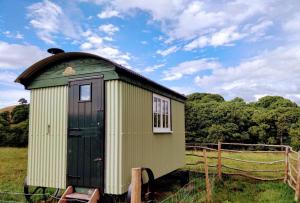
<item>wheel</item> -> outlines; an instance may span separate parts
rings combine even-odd
[[[182,187],[186,185],[188,182],[189,184],[189,172],[187,171],[181,171],[181,174],[179,178],[180,178],[180,186]]]
[[[41,187],[29,186],[27,182],[27,177],[25,178],[24,187],[24,195],[26,200],[31,203],[41,200],[47,201],[52,199],[56,199],[60,192],[60,189],[58,188],[51,188]]]

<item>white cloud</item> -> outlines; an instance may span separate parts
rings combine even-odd
[[[81,44],[80,49],[86,52],[92,53],[112,60],[120,64],[129,68],[131,68],[130,64],[129,66],[129,61],[131,58],[129,53],[125,53],[119,50],[118,48],[110,46],[105,43],[104,43],[103,39],[106,40],[105,37],[103,38],[99,36],[90,30],[88,30],[82,34],[85,38],[85,42]]]
[[[214,46],[219,46],[227,44],[242,38],[244,36],[236,31],[237,30],[235,26],[230,26],[232,27],[225,28],[221,30],[220,31],[213,34],[211,38],[211,45]]]
[[[207,70],[211,70],[218,69],[220,66],[221,65],[217,62],[213,60],[209,59],[197,59],[199,60],[195,60],[183,62],[176,66],[171,68],[164,72],[164,75],[163,80],[176,80],[180,79],[185,75],[192,75],[199,72]]]
[[[283,23],[283,29],[287,35],[290,41],[291,40],[295,40],[299,41],[300,39],[300,14],[298,13],[296,14],[291,16],[287,21]]]
[[[205,91],[219,93],[229,98],[232,98],[238,96],[242,97],[248,100],[255,100],[261,95],[279,95],[293,99],[300,103],[300,99],[298,97],[300,90],[300,46],[296,45],[292,46],[280,47],[274,50],[265,52],[260,55],[246,60],[242,62],[237,66],[233,67],[225,67],[217,69],[214,69],[211,75],[203,76],[197,76],[195,79],[196,84]]]
[[[12,32],[8,30],[1,33],[3,34],[3,35],[8,38],[23,39],[24,37],[20,32],[12,33]]]
[[[254,0],[250,1],[240,0],[216,1],[205,0],[201,1],[193,0],[171,0],[149,1],[131,0],[127,1],[119,0],[113,0],[108,3],[110,8],[116,10],[121,14],[134,15],[133,11],[138,10],[146,12],[151,15],[153,20],[159,22],[161,29],[166,35],[165,43],[172,44],[177,42],[189,44],[183,47],[187,50],[192,50],[198,48],[202,48],[206,46],[213,46],[234,45],[236,41],[243,40],[250,42],[257,41],[261,39],[270,39],[274,37],[268,33],[279,35],[285,40],[289,40],[289,36],[285,36],[280,32],[283,30],[289,30],[289,34],[296,33],[300,33],[297,26],[300,21],[300,15],[298,14],[300,7],[298,0],[289,0],[285,2],[281,0],[269,1]],[[275,27],[276,33],[272,32],[271,27]],[[290,6],[281,6],[286,3]],[[300,35],[293,34],[295,38]]]
[[[188,1],[184,0],[165,0],[151,1],[131,0],[126,1],[122,0],[113,0],[115,1],[111,1],[112,6],[118,10],[122,12],[132,12],[132,10],[141,10],[145,11],[150,12],[154,19],[155,20],[168,19],[172,19],[180,9],[184,8],[184,3]]]
[[[99,25],[99,30],[109,35],[113,35],[115,32],[119,31],[119,28],[118,27],[113,25],[114,24],[105,24],[100,26]]]
[[[80,45],[80,49],[84,50],[92,48],[94,46],[92,44],[88,42],[84,42],[84,43]]]
[[[35,62],[47,56],[48,54],[37,47],[32,45],[12,44],[10,44],[6,42],[0,41],[0,69],[17,69],[30,66],[31,65]]]
[[[25,98],[28,101],[30,101],[29,96],[29,91],[16,89],[12,89],[8,90],[0,90],[0,108],[2,108],[4,107],[18,104],[18,100],[21,98]]]
[[[241,39],[247,35],[239,33],[236,30],[238,29],[234,26],[231,27],[225,28],[217,32],[213,33],[210,37],[204,36],[202,36],[194,40],[188,44],[183,48],[186,50],[191,50],[197,48],[202,48],[206,46],[212,46],[216,47],[218,46],[227,45],[237,40]]]
[[[93,3],[98,5],[102,5],[104,3],[108,1],[106,0],[78,0],[79,2],[88,3]]]
[[[148,73],[153,72],[158,69],[165,66],[165,64],[155,64],[157,65],[150,66],[145,68],[144,71]]]
[[[120,15],[119,11],[115,10],[111,8],[106,8],[106,9],[102,11],[102,12],[97,15],[100,19],[105,19],[115,17],[120,17]]]
[[[0,71],[0,85],[5,86],[16,86],[16,82],[15,84],[14,81],[17,77],[18,76],[14,73],[9,71]]]
[[[68,17],[60,6],[48,0],[44,0],[43,2],[34,3],[27,8],[31,26],[36,29],[38,37],[48,44],[55,44],[55,37],[59,34],[63,34],[68,38],[75,39],[79,39],[79,34],[81,30],[80,26],[76,25],[75,20]]]
[[[175,46],[172,46],[164,50],[157,50],[157,52],[156,53],[162,56],[166,56],[170,54],[174,53],[180,48],[178,47],[174,45]]]
[[[172,86],[169,88],[181,94],[187,95],[190,94],[194,92],[196,92],[196,90],[190,86],[189,87],[181,86]]]

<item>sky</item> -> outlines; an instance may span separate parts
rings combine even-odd
[[[32,64],[48,56],[47,49],[53,47],[61,48],[67,51],[79,51],[93,53],[108,58],[157,82],[186,95],[195,92],[207,92],[221,94],[227,101],[239,96],[249,102],[254,101],[266,95],[279,95],[291,99],[300,105],[300,0],[201,0],[87,0],[44,0],[40,1],[22,0],[0,0],[0,107],[16,104],[19,98],[23,97],[29,100],[29,94],[22,85],[14,83],[15,78]]]

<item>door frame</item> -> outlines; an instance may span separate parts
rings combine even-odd
[[[106,149],[106,95],[106,85],[103,74],[98,74],[100,75],[85,76],[79,77],[69,78],[68,83],[68,108],[67,125],[68,123],[67,130],[67,151],[68,153],[68,147],[69,127],[69,118],[70,114],[69,105],[70,104],[69,97],[69,89],[71,86],[71,82],[84,80],[95,79],[102,79],[103,81],[103,126],[103,131],[102,129],[103,136],[103,140],[102,138],[103,144],[103,149],[101,149],[102,155],[103,153],[103,163],[102,161],[103,168],[102,166],[103,179],[102,183],[101,188],[98,188],[100,192],[100,193],[104,194],[105,180],[106,170],[105,172],[106,164],[106,153],[105,155]],[[68,187],[68,154],[67,152],[66,154],[67,157],[66,162],[67,160],[66,167],[66,181]]]

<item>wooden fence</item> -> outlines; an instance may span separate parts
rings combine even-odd
[[[292,188],[295,192],[295,201],[300,200],[300,152],[293,151],[292,147],[284,145],[251,144],[233,143],[223,143],[219,142],[218,144],[206,143],[200,146],[191,145],[187,145],[186,148],[188,152],[186,155],[194,157],[203,158],[193,163],[187,163],[187,165],[192,166],[196,166],[200,164],[204,164],[204,168],[208,168],[215,169],[217,174],[218,180],[222,180],[222,174],[243,176],[249,178],[264,181],[271,181],[282,180]],[[254,153],[259,154],[278,153],[282,154],[282,159],[267,161],[248,160],[246,159],[230,157],[228,154],[232,154],[234,153],[240,154],[245,153]],[[239,163],[255,164],[265,167],[262,169],[247,169],[230,165],[223,163],[227,160],[233,161]],[[237,147],[241,147],[262,148],[272,148],[272,150],[236,150]],[[213,159],[217,160],[217,164],[209,164],[209,159]],[[264,173],[273,174],[267,177],[263,175]],[[208,156],[206,152],[215,152],[213,153],[209,153],[213,156]],[[260,175],[250,175],[254,173],[259,173]]]
[[[199,145],[186,145],[186,157],[193,157],[193,162],[186,163],[188,167],[193,167],[188,170],[192,170],[204,172],[206,177],[206,186],[207,202],[211,202],[211,184],[208,177],[209,173],[213,174],[217,174],[217,179],[222,180],[222,174],[243,176],[249,178],[264,181],[277,181],[282,180],[292,188],[295,192],[295,201],[300,200],[300,153],[293,150],[290,146],[282,145],[251,144],[233,143],[222,143],[220,142],[216,144],[212,143],[206,143]],[[132,171],[132,190],[131,203],[141,203],[141,173],[139,168],[134,168]],[[247,159],[242,156],[247,153],[255,153],[257,158],[260,154],[267,154],[267,156],[271,156],[273,154],[278,154],[275,160],[254,160]],[[258,165],[251,169],[246,167],[251,165]],[[239,164],[228,164],[228,162],[235,163]],[[204,166],[199,170],[200,165]],[[241,167],[243,163],[245,167]]]

